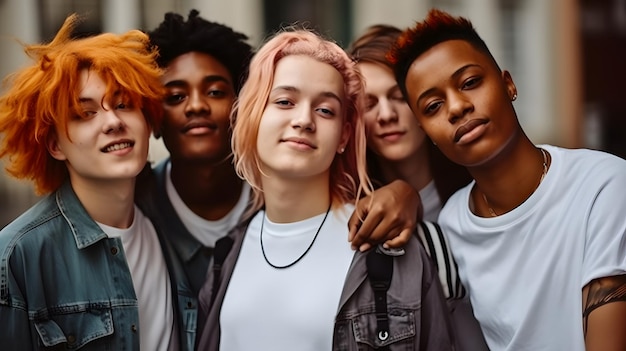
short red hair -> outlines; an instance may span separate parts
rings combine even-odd
[[[392,64],[395,77],[399,87],[407,99],[406,82],[406,76],[410,66],[415,60],[428,50],[438,44],[450,40],[461,40],[465,41],[481,52],[488,56],[497,68],[500,69],[487,46],[468,19],[454,16],[446,12],[436,9],[431,9],[424,20],[420,22],[416,22],[414,26],[407,29],[400,35],[386,56],[387,60]]]

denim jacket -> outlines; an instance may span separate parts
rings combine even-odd
[[[169,158],[159,163],[153,170],[154,180],[154,207],[147,209],[143,212],[151,218],[156,216],[161,218],[164,226],[163,230],[165,237],[175,251],[184,268],[188,282],[193,292],[193,297],[197,295],[204,282],[211,257],[213,252],[213,248],[206,247],[191,234],[184,225],[178,216],[169,199],[166,188],[166,173],[167,165],[170,161]]]
[[[334,325],[332,350],[338,351],[349,350],[372,350],[386,347],[390,350],[455,350],[454,331],[437,274],[423,248],[414,235],[405,247],[405,254],[393,258],[393,276],[387,296],[390,335],[384,342],[378,338],[374,294],[367,278],[366,258],[368,254],[356,251],[345,281]],[[200,303],[199,322],[199,350],[218,351],[220,342],[220,310],[228,285],[236,264],[248,223],[244,223],[231,232],[230,236],[235,241],[222,266],[219,277],[210,274],[199,296]],[[212,291],[213,279],[219,279],[217,291]]]
[[[109,350],[139,350],[140,332],[138,306],[131,276],[120,239],[108,237],[87,213],[73,191],[68,181],[54,193],[46,197],[0,231],[0,327],[0,344],[2,349],[13,350],[58,349]],[[180,350],[191,350],[194,344],[181,335],[188,329],[183,313],[179,312],[179,306],[186,304],[185,296],[180,296],[173,282],[173,286]],[[172,265],[169,248],[161,242],[168,268]],[[170,272],[172,282],[176,281],[176,275]]]

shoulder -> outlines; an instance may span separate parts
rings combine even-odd
[[[581,172],[573,174],[583,176],[588,174],[601,175],[608,177],[619,174],[626,175],[626,160],[612,154],[603,151],[587,149],[569,149],[548,145],[541,145],[539,146],[549,151],[553,162],[557,162],[569,170],[575,170]]]
[[[592,202],[597,205],[607,202],[609,204],[618,204],[626,206],[626,202],[621,194],[626,186],[626,160],[605,152],[586,149],[567,149],[551,146],[540,146],[549,151],[552,159],[548,176],[554,178],[547,183],[554,189],[558,189],[553,195],[558,196],[576,197],[576,201]],[[554,175],[550,174],[554,167]]]
[[[4,248],[8,245],[14,245],[18,242],[25,240],[26,236],[31,236],[36,234],[38,238],[45,235],[49,230],[50,221],[53,221],[61,215],[60,211],[54,199],[54,195],[48,195],[19,216],[0,231],[0,248]]]

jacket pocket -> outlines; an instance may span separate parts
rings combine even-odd
[[[410,310],[398,309],[389,308],[388,312],[389,330],[389,335],[379,335],[377,328],[377,321],[375,313],[369,313],[360,315],[353,317],[352,322],[354,336],[357,344],[366,344],[373,348],[396,345],[394,346],[400,346],[402,350],[404,345],[412,347],[416,336],[415,312]]]
[[[42,343],[46,347],[51,347],[56,346],[62,343],[66,344],[67,349],[77,349],[82,347],[92,341],[102,337],[112,335],[114,331],[112,314],[110,309],[91,309],[87,311],[66,314],[54,315],[51,319],[35,321],[35,326]]]

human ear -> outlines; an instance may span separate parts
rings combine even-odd
[[[517,96],[517,89],[510,73],[509,71],[503,70],[502,73],[502,78],[505,85],[506,90],[510,100],[512,101],[516,100]]]
[[[337,153],[341,154],[344,152],[347,145],[351,136],[352,128],[352,126],[348,123],[344,123],[342,128],[342,132],[341,139],[337,152]]]
[[[48,151],[52,157],[60,161],[64,161],[68,159],[67,158],[61,149],[58,142],[58,137],[55,131],[48,138],[46,146]]]

